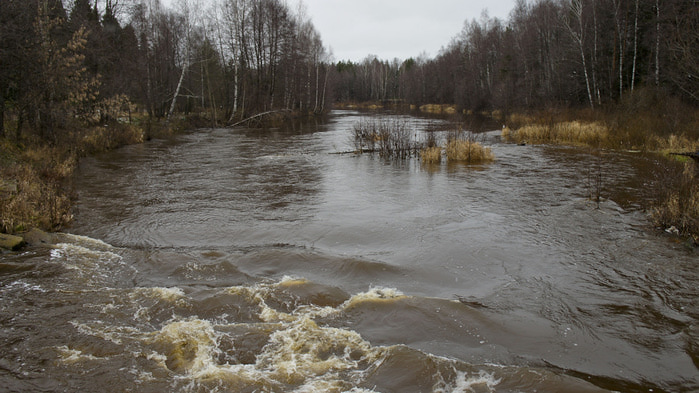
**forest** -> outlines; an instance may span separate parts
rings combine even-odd
[[[366,102],[389,103],[411,109],[427,104],[452,105],[458,113],[498,113],[508,125],[521,126],[511,114],[537,113],[527,121],[551,120],[561,114],[595,120],[602,119],[616,129],[623,148],[649,148],[639,134],[673,135],[692,142],[686,148],[698,148],[699,130],[699,1],[686,0],[517,0],[507,20],[489,17],[485,11],[479,19],[468,21],[433,59],[421,54],[407,59],[382,59],[369,54],[361,63],[333,58],[302,4],[294,5],[282,0],[175,0],[169,7],[156,0],[5,0],[0,3],[0,139],[2,146],[3,182],[0,186],[0,197],[12,199],[14,204],[4,203],[1,229],[7,233],[25,228],[38,216],[51,217],[41,226],[54,228],[69,220],[64,204],[49,196],[58,192],[79,155],[141,141],[164,128],[198,125],[225,126],[261,113],[281,113],[306,116],[321,115],[335,105]],[[30,181],[50,184],[36,189],[37,198],[50,204],[16,198],[23,181],[32,171],[38,174]],[[18,219],[9,212],[42,204],[50,206],[50,213],[28,212]],[[41,146],[41,153],[27,153],[27,145]]]
[[[319,114],[336,102],[392,101],[419,106],[425,104],[451,104],[461,110],[510,112],[546,108],[600,108],[617,103],[640,89],[653,89],[695,107],[699,102],[699,11],[696,0],[517,0],[508,20],[490,18],[485,12],[479,20],[465,21],[463,28],[436,58],[380,59],[370,54],[361,62],[333,59],[301,4],[296,10],[283,0],[179,0],[166,9],[158,0],[76,0],[72,3],[59,0],[3,1],[0,10],[0,136],[12,130],[19,137],[25,127],[46,138],[58,138],[61,130],[77,120],[103,122],[126,111],[144,113],[153,118],[170,118],[175,114],[205,113],[217,125],[260,112],[280,109]]]
[[[337,65],[338,77],[337,98],[341,100],[381,100],[398,98],[415,105],[430,104],[453,104],[462,109],[479,110],[498,109],[508,111],[554,107],[580,107],[599,108],[618,101],[641,87],[660,89],[693,105],[699,104],[699,28],[699,5],[696,1],[676,0],[538,0],[534,1],[518,0],[506,21],[489,17],[485,12],[479,20],[466,21],[462,29],[435,59],[420,57],[405,60],[383,61],[370,56],[360,64],[340,61]]]

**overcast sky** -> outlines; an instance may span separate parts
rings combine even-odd
[[[497,17],[505,20],[514,6],[515,0],[302,0],[314,25],[321,35],[324,45],[332,51],[336,61],[344,60],[361,61],[368,55],[377,55],[381,60],[405,59],[418,56],[424,52],[431,58],[435,57],[462,29],[464,22],[480,18],[483,10],[487,9],[489,17]],[[299,0],[290,0],[289,5],[295,7]]]

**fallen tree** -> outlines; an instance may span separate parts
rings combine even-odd
[[[260,119],[266,116],[279,113],[289,113],[292,111],[289,109],[280,109],[278,110],[272,110],[260,113],[257,114],[244,119],[232,124],[228,125],[229,128],[232,128],[248,122],[254,120]]]

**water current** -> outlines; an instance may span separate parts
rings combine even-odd
[[[351,149],[351,127],[366,114],[337,110],[324,122],[273,129],[199,129],[165,140],[155,140],[83,160],[75,178],[77,205],[74,225],[55,239],[55,245],[0,255],[0,391],[135,392],[686,392],[699,391],[698,254],[651,226],[638,201],[649,197],[643,174],[654,166],[654,156],[563,147],[519,146],[501,141],[497,130],[478,135],[497,157],[493,163],[481,165],[447,164],[424,166],[417,159],[387,160],[374,155],[337,154]],[[417,134],[453,128],[445,120],[405,118]],[[589,198],[601,191],[599,204]]]

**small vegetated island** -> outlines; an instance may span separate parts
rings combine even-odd
[[[486,113],[505,125],[503,137],[519,144],[560,144],[630,151],[657,152],[668,173],[655,202],[647,208],[655,224],[699,241],[699,183],[695,161],[685,155],[699,150],[699,7],[687,1],[584,1],[540,0],[515,2],[507,21],[486,16],[467,22],[437,56],[387,60],[370,55],[360,62],[333,59],[309,17],[280,0],[213,0],[200,7],[184,0],[168,8],[158,1],[117,2],[32,0],[0,1],[0,233],[20,233],[36,227],[55,231],[71,222],[71,178],[80,157],[192,127],[221,127],[252,119],[260,126],[294,117],[318,116],[340,106],[436,111],[456,118],[468,113]],[[357,151],[373,151],[385,157],[417,157],[426,164],[453,161],[476,163],[493,161],[492,152],[469,133],[453,131],[445,141],[428,137],[419,141],[401,120],[377,121],[365,120],[353,128]]]
[[[445,156],[447,162],[460,162],[472,164],[486,163],[494,160],[494,156],[490,148],[484,146],[476,140],[475,134],[461,130],[448,132],[444,146],[440,145],[434,132],[427,132],[427,136],[422,140],[406,121],[398,118],[391,119],[364,119],[356,123],[353,127],[353,139],[356,153],[378,153],[381,157],[394,158],[402,158],[417,157],[425,164],[440,164]]]

